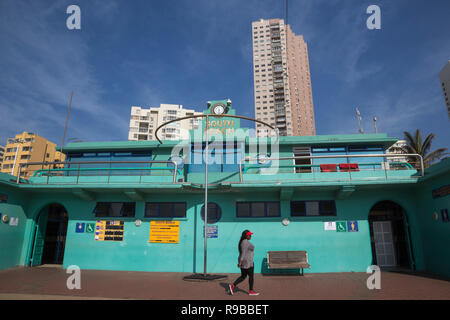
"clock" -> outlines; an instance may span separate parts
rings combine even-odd
[[[217,103],[213,105],[211,109],[212,109],[212,113],[217,115],[221,115],[227,112],[225,104],[221,103]]]

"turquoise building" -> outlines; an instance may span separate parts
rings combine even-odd
[[[450,160],[446,159],[423,171],[419,157],[415,165],[405,162],[396,162],[385,151],[398,140],[383,134],[331,135],[290,137],[252,138],[246,129],[241,129],[239,118],[214,117],[215,101],[205,112],[209,117],[210,140],[208,162],[208,210],[207,269],[209,273],[237,273],[237,244],[243,230],[248,229],[254,233],[252,241],[255,245],[255,273],[279,272],[267,269],[266,252],[276,250],[306,250],[311,268],[304,273],[347,272],[365,272],[370,265],[426,271],[450,277],[450,226],[448,215],[450,204]],[[27,181],[5,174],[0,174],[0,269],[22,266],[31,267],[44,264],[76,265],[83,269],[202,273],[204,257],[204,217],[203,210],[205,185],[204,134],[206,118],[199,130],[191,133],[190,141],[161,141],[87,142],[71,143],[63,147],[67,158],[64,168],[39,170]],[[234,110],[225,102],[224,114],[235,115]]]

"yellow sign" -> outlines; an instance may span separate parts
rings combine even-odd
[[[150,234],[149,243],[179,243],[179,221],[151,221],[150,228]]]
[[[100,241],[122,241],[124,232],[124,221],[107,221],[97,220],[95,228],[95,240]]]

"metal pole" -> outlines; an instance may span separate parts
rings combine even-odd
[[[71,104],[72,103],[73,91],[72,91],[68,108],[68,112],[65,125],[63,137],[62,142],[60,156],[60,161],[62,161],[62,157],[64,142],[65,139],[67,126],[70,112]]]
[[[19,139],[18,142],[18,144],[16,148],[16,152],[14,161],[12,170],[11,175],[15,176],[14,175],[14,172],[15,168],[18,155],[18,152],[20,147],[20,143],[22,143],[22,140]]]
[[[206,126],[205,124],[206,131],[206,135],[205,156],[205,193],[204,208],[205,212],[204,217],[204,274],[206,277],[207,271],[207,223],[208,201],[208,150],[209,136],[208,132],[209,130],[208,126],[209,120],[209,116],[207,116],[206,119]]]

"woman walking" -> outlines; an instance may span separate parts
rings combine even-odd
[[[239,255],[238,262],[238,266],[241,270],[241,276],[237,279],[231,284],[229,284],[229,290],[231,295],[233,295],[235,287],[240,283],[245,280],[248,275],[249,279],[249,295],[260,295],[253,290],[254,278],[254,265],[253,261],[254,253],[254,245],[249,241],[253,233],[248,230],[244,230],[238,245]]]

